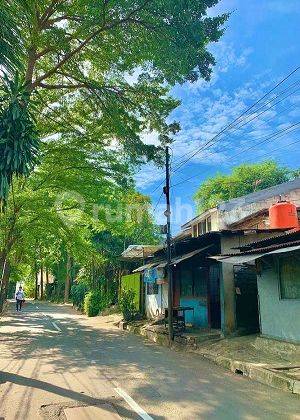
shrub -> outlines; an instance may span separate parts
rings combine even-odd
[[[88,287],[86,283],[81,282],[77,284],[74,284],[71,288],[71,297],[73,305],[81,309],[83,308],[84,302],[85,297],[88,291]]]
[[[127,321],[131,320],[135,317],[136,313],[134,298],[135,300],[135,293],[134,291],[130,289],[128,290],[124,289],[121,293],[119,300],[119,306],[123,315],[124,319]]]
[[[90,291],[85,295],[84,302],[84,312],[87,316],[91,317],[96,316],[99,314],[100,308],[101,292],[99,291]]]

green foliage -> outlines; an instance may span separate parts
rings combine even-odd
[[[4,151],[0,155],[0,198],[6,198],[10,187],[12,174],[26,174],[33,169],[39,143],[29,109],[34,100],[37,105],[35,112],[41,138],[67,132],[78,135],[77,151],[87,141],[102,150],[117,142],[120,154],[124,153],[127,157],[127,163],[142,164],[146,159],[161,162],[163,146],[171,141],[172,135],[180,129],[176,122],[168,123],[167,118],[179,102],[168,95],[174,83],[196,80],[200,77],[209,80],[215,60],[208,50],[208,44],[220,40],[228,14],[208,18],[207,9],[217,4],[219,0],[181,2],[183,0],[155,0],[150,3],[144,0],[111,2],[105,1],[101,3],[90,0],[75,2],[45,0],[41,2],[13,0],[4,4],[0,17],[3,28],[0,38],[3,48],[2,57],[5,69],[14,70],[13,62],[18,62],[21,78],[10,83],[10,97],[2,111],[1,143]],[[142,136],[145,131],[157,131],[161,145],[157,147],[143,143]],[[114,153],[106,149],[106,164]]]
[[[129,289],[130,290],[124,289],[121,293],[119,297],[119,306],[123,315],[124,319],[127,321],[132,320],[136,314],[135,301],[135,293],[133,290]]]
[[[33,277],[29,277],[31,278],[26,279],[24,285],[24,289],[26,297],[27,298],[34,298],[35,296],[35,280]]]
[[[100,310],[101,292],[98,290],[94,290],[96,291],[91,291],[86,294],[84,300],[84,312],[87,316],[92,317],[96,316],[99,314]]]
[[[83,309],[84,301],[85,297],[88,292],[89,288],[88,287],[85,283],[81,282],[77,283],[79,284],[74,284],[71,288],[71,298],[74,306],[81,310]]]
[[[27,176],[31,171],[37,161],[38,147],[39,143],[33,118],[29,110],[29,106],[28,102],[29,98],[28,93],[23,86],[17,74],[15,80],[11,81],[4,77],[6,83],[2,85],[3,93],[0,97],[0,198],[0,211],[7,198],[13,175],[21,176],[19,175]]]
[[[21,35],[17,23],[15,10],[13,2],[5,0],[2,0],[0,10],[0,58],[1,70],[7,74],[11,74],[18,70],[22,70],[22,61],[24,61],[24,47]]]
[[[218,174],[215,176],[204,181],[196,192],[194,197],[197,204],[198,211],[201,212],[214,207],[223,201],[238,197],[282,183],[294,178],[293,172],[284,167],[279,166],[275,161],[266,161],[262,163],[252,164],[244,164],[234,167],[232,171],[229,175]]]

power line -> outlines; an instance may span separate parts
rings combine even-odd
[[[244,149],[237,153],[232,156],[228,156],[232,159],[244,153],[245,152],[254,148],[261,144],[265,143],[275,138],[278,138],[284,135],[288,132],[293,131],[299,128],[300,122],[296,122],[298,123],[293,124],[290,126],[276,132],[272,133],[266,137],[266,136],[262,137],[263,140],[255,144]],[[171,186],[174,187],[180,185],[191,180],[192,179],[204,174],[203,172],[199,173],[193,175]]]
[[[236,127],[241,121],[238,121],[258,104],[275,90],[295,73],[300,69],[300,66],[299,66],[293,70],[286,76],[281,80],[271,89],[267,92],[261,97],[253,104],[244,111],[236,118],[229,124],[227,125],[203,145],[198,149],[188,158],[184,161],[180,161],[176,167],[174,168],[173,173],[177,171],[197,154],[208,146],[210,147],[217,142],[211,143],[226,131],[234,127],[234,123]],[[152,192],[153,194],[163,182],[160,182],[154,189]],[[277,98],[281,94],[278,94],[273,100]],[[289,88],[295,84],[295,82],[289,86]],[[183,155],[184,156],[188,155],[189,152]],[[280,93],[285,92],[288,88]],[[247,115],[247,119],[248,117],[251,115]],[[266,104],[262,105],[265,106]],[[270,109],[271,107],[267,108]],[[258,116],[255,117],[258,118]]]
[[[184,161],[182,162],[176,167],[174,172],[176,172],[202,150],[207,150],[205,149],[209,148],[218,142],[219,140],[220,135],[223,134],[224,130],[223,130],[203,145],[198,149],[188,158]],[[299,86],[295,91],[285,97],[274,104],[270,107],[263,111],[259,114],[254,117],[250,120],[245,122],[245,123],[238,127],[236,126],[232,126],[234,130],[232,131],[236,131],[255,119],[256,119],[261,115],[270,109],[274,106],[281,102],[289,96],[290,96],[298,90],[299,90]]]
[[[227,125],[218,133],[210,140],[203,146],[205,146],[217,137],[218,137],[224,132],[230,128],[234,123],[238,122],[239,119],[246,114],[258,104],[271,93],[279,86],[283,83],[295,73],[300,69],[300,66],[298,66],[272,88],[261,97],[253,104],[244,111],[236,118],[229,124]],[[191,159],[194,155],[194,154],[187,160],[187,161]],[[195,154],[197,154],[196,151]],[[178,169],[177,167],[176,170]]]

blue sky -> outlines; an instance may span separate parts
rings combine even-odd
[[[300,65],[300,7],[299,0],[223,0],[210,13],[232,12],[226,31],[221,41],[210,48],[218,61],[210,82],[199,81],[194,84],[187,84],[173,88],[173,95],[181,100],[181,105],[174,111],[172,118],[180,122],[182,129],[172,146],[173,166],[180,162],[186,153],[188,157],[269,90],[294,69]],[[173,187],[171,196],[174,209],[181,203],[182,211],[173,212],[172,230],[175,234],[187,219],[195,214],[193,195],[202,181],[220,171],[226,173],[234,166],[243,162],[256,162],[272,158],[287,166],[300,168],[300,128],[258,146],[254,145],[268,135],[300,121],[300,70],[291,77],[271,96],[265,99],[266,102],[287,88],[286,93],[268,105],[269,109],[261,115],[250,121],[238,130],[229,131],[210,148],[197,154],[171,177],[173,185],[193,176],[190,180]],[[136,180],[140,191],[151,196],[154,205],[158,202],[162,186],[154,190],[163,179],[163,171],[147,164],[137,175]],[[163,196],[154,213],[158,223],[163,223],[164,197]],[[156,137],[153,132],[144,137],[147,143],[156,143]],[[288,96],[273,107],[274,103],[281,100],[284,96]],[[299,140],[299,144],[290,144]],[[253,149],[247,150],[252,145]]]

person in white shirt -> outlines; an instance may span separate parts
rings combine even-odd
[[[22,305],[24,301],[24,292],[21,286],[20,285],[19,289],[16,294],[16,309],[17,311],[21,311]]]

